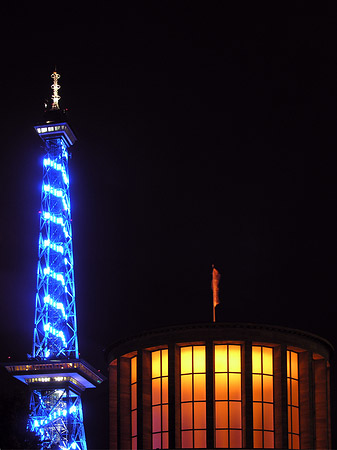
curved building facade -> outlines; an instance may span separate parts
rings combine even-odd
[[[212,323],[170,327],[153,330],[116,342],[105,350],[109,366],[110,449],[217,448],[287,448],[294,449],[331,448],[329,360],[333,350],[329,342],[313,334],[283,327],[249,324]]]

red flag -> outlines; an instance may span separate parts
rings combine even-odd
[[[219,284],[221,276],[217,269],[213,266],[212,276],[212,280],[213,300],[213,308],[214,308],[220,303],[219,294]]]

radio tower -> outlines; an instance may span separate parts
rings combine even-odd
[[[69,149],[77,140],[66,119],[65,112],[59,108],[59,89],[58,80],[61,76],[55,71],[51,76],[53,80],[52,89],[52,106],[46,109],[42,123],[34,127],[44,144],[43,171],[39,241],[38,248],[37,287],[35,310],[35,320],[32,357],[28,362],[6,364],[6,368],[15,377],[28,385],[31,391],[29,429],[40,435],[43,449],[87,449],[83,420],[81,394],[87,388],[94,388],[104,380],[103,376],[83,360],[79,359],[77,333],[73,254],[68,164]]]

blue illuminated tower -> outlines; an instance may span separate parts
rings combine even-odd
[[[35,320],[32,357],[28,362],[6,364],[6,368],[17,378],[28,385],[31,389],[30,416],[28,428],[39,434],[44,448],[77,449],[83,450],[87,449],[83,421],[81,394],[87,388],[94,388],[102,382],[104,377],[87,363],[79,358],[77,333],[73,253],[68,163],[69,157],[69,148],[75,143],[76,138],[66,119],[65,112],[59,108],[58,81],[60,75],[54,72],[52,90],[52,106],[45,111],[44,120],[34,128],[44,143],[43,174],[41,197],[41,209],[38,251],[37,288],[35,310]]]
[[[43,161],[43,177],[41,197],[41,207],[37,277],[37,286],[33,351],[33,358],[39,359],[56,358],[78,358],[78,352],[73,255],[70,198],[69,191],[69,176],[68,169],[69,147],[75,143],[76,138],[67,122],[64,114],[59,108],[58,103],[59,97],[58,92],[59,86],[57,82],[59,76],[55,71],[52,76],[54,80],[53,89],[53,101],[51,109],[45,113],[45,124],[36,126],[36,131],[45,143],[45,155]]]

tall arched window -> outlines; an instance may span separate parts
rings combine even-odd
[[[242,387],[241,364],[241,345],[218,344],[214,346],[214,365],[215,369],[214,380],[215,420],[215,444],[216,448],[230,448],[234,447],[238,448],[242,448]]]
[[[291,449],[300,449],[300,435],[299,412],[299,372],[298,353],[293,351],[287,350],[287,376],[288,420],[288,447]]]
[[[151,355],[152,388],[152,449],[168,449],[168,349],[160,349],[162,350],[153,351]]]
[[[180,352],[180,378],[181,394],[180,398],[181,402],[181,448],[206,448],[206,355],[205,346],[197,345],[193,346],[181,347]]]
[[[253,442],[254,448],[274,448],[274,404],[273,349],[269,347],[257,346],[252,346],[252,377],[253,399]]]
[[[131,436],[132,450],[137,450],[137,356],[131,357],[131,375],[130,379],[131,383],[131,403],[130,407],[131,415]]]

